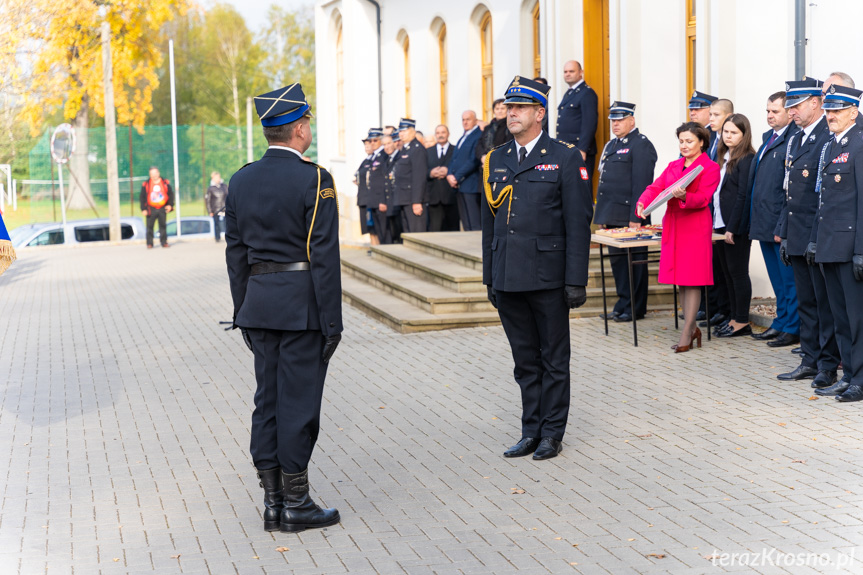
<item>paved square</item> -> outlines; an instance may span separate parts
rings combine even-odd
[[[224,332],[217,322],[232,316],[222,244],[187,241],[167,250],[130,246],[26,251],[0,282],[0,574],[211,573],[215,574],[312,573],[863,573],[862,405],[811,398],[809,382],[779,383],[774,376],[798,364],[788,349],[773,350],[749,338],[704,342],[704,348],[676,356],[668,347],[677,340],[670,313],[640,321],[640,347],[631,347],[631,325],[613,324],[606,338],[599,318],[571,321],[573,399],[563,456],[544,462],[503,459],[502,450],[519,438],[519,396],[506,339],[500,327],[400,335],[346,306],[344,338],[332,362],[324,398],[323,427],[309,477],[318,502],[341,509],[341,525],[294,535],[262,531],[260,489],[247,452],[254,380],[251,357],[237,332]]]

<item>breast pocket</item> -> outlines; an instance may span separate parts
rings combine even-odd
[[[520,189],[519,193],[525,195],[532,203],[547,204],[556,202],[559,198],[559,190],[558,186],[559,176],[559,171],[541,171],[535,170],[528,173],[527,178],[527,188],[523,193]]]
[[[830,164],[825,171],[826,172],[822,177],[824,189],[843,194],[847,192],[857,192],[854,183],[854,177],[851,164],[847,163],[839,163],[837,164]]]

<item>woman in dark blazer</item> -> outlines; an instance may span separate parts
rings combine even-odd
[[[749,219],[743,217],[747,202],[747,187],[750,170],[755,153],[751,143],[751,128],[749,120],[743,114],[732,114],[723,123],[717,156],[721,171],[721,181],[719,190],[714,197],[714,232],[725,235],[725,242],[718,252],[721,266],[729,293],[730,307],[729,320],[717,328],[717,337],[735,337],[753,334],[748,318],[752,291],[749,270],[751,243],[749,236]]]

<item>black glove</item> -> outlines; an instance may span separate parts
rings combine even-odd
[[[488,299],[491,303],[496,310],[498,306],[497,304],[496,293],[496,292],[492,286],[487,286]]]
[[[804,253],[804,257],[807,263],[811,266],[815,266],[816,264],[815,260],[816,250],[817,246],[815,242],[809,242],[806,249]]]
[[[782,239],[780,244],[780,248],[779,253],[780,259],[785,266],[791,266],[791,262],[790,258],[787,253],[787,239]]]
[[[240,328],[240,329],[242,336],[244,342],[250,351],[253,351],[252,346],[251,340],[247,329],[245,328]]]
[[[340,333],[335,335],[329,336],[326,337],[324,346],[322,356],[324,363],[328,363],[335,351],[341,339]]]
[[[587,299],[586,288],[585,286],[577,286],[565,285],[565,294],[568,305],[570,309],[577,308],[585,304]]]
[[[852,259],[853,265],[853,270],[854,276],[856,281],[863,281],[863,255],[855,254]]]

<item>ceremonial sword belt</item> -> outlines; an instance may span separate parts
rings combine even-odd
[[[304,262],[280,263],[272,262],[261,262],[263,263],[252,264],[250,276],[281,272],[304,271],[310,270],[310,262]]]

